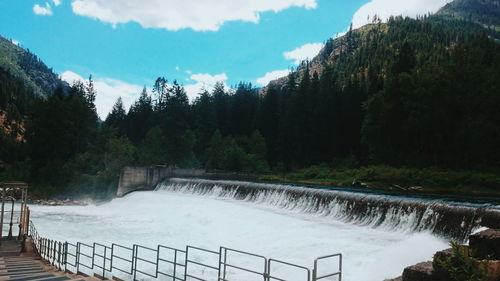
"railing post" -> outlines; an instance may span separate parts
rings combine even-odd
[[[56,255],[57,257],[56,253],[57,255],[56,251],[57,243],[56,241],[51,242],[53,243],[53,263],[55,266],[56,260]]]
[[[93,252],[92,255],[92,259],[91,263],[92,267],[91,265],[92,270],[94,268],[95,256],[95,246],[96,246],[94,242],[92,245]]]
[[[340,254],[339,257],[339,273],[340,271],[339,277],[339,281],[342,281],[342,257],[343,259],[342,254]]]
[[[112,242],[111,247],[111,251],[110,266],[110,272],[112,271],[113,267],[113,263],[114,249],[114,245]]]
[[[227,261],[227,250],[228,249],[224,248],[224,257],[223,272],[223,279],[226,280],[226,276],[227,266],[226,267]],[[222,254],[221,252],[220,254]]]
[[[156,266],[155,278],[158,278],[159,265],[160,253],[160,245],[158,245],[157,248]]]
[[[188,259],[189,261],[188,254],[189,248],[190,247],[186,246],[185,256],[185,260],[184,277],[184,281],[188,280],[187,279],[188,265]]]
[[[51,263],[52,253],[52,244],[50,239],[48,239],[48,257],[49,263]]]
[[[76,267],[77,275],[79,272],[80,261],[79,263],[80,256],[80,242],[77,242],[76,257],[75,259],[76,263]]]
[[[67,263],[68,247],[68,242],[66,242],[68,241],[64,242],[64,263],[65,273],[67,270]]]
[[[133,246],[133,258],[132,256],[133,264],[133,270],[132,268],[133,274],[133,281],[136,281],[137,267],[137,254],[138,256],[137,250],[138,252],[137,246],[135,243]]]
[[[269,276],[270,278],[270,260],[266,260],[264,264],[264,274],[263,279],[264,281],[268,281],[270,280]]]
[[[173,277],[174,275],[173,279],[174,281],[176,280],[176,276],[177,260],[177,250],[174,250],[174,258]]]
[[[103,266],[103,274],[102,276],[104,280],[105,278],[106,262],[107,247],[105,246],[104,246],[104,251]]]
[[[61,256],[61,246],[60,242],[57,242],[56,240],[57,252],[57,262],[59,270],[61,269],[61,264],[60,260]]]
[[[222,258],[222,253],[221,255],[223,247],[220,247],[219,250],[219,257],[218,272],[218,281],[222,280],[221,279],[221,274]]]

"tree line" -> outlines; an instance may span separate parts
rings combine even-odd
[[[318,57],[311,62],[305,62],[281,84],[271,84],[263,91],[244,81],[230,89],[219,83],[210,91],[204,91],[190,104],[183,86],[159,76],[149,93],[145,88],[132,106],[127,110],[119,98],[104,122],[97,119],[94,102],[96,93],[91,79],[85,83],[78,82],[68,89],[59,88],[47,99],[35,98],[27,113],[25,141],[16,143],[18,152],[5,164],[4,175],[24,177],[47,188],[72,186],[73,190],[111,190],[123,165],[154,165],[158,164],[259,173],[290,171],[321,163],[348,163],[353,166],[376,164],[418,168],[429,167],[497,171],[500,166],[500,115],[497,108],[500,103],[500,48],[491,31],[465,20],[448,20],[434,16],[417,18],[391,18],[386,25],[378,22],[356,30],[351,30],[343,37],[329,40]]]

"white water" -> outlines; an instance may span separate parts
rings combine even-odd
[[[380,281],[400,275],[406,266],[432,258],[433,253],[447,247],[447,242],[428,233],[420,233],[416,234],[357,226],[336,221],[327,216],[302,213],[297,211],[280,209],[269,205],[212,196],[201,196],[169,191],[137,192],[98,206],[31,206],[32,219],[41,235],[58,241],[114,243],[130,246],[134,243],[154,247],[161,244],[182,249],[188,244],[218,251],[218,246],[223,246],[251,252],[312,268],[314,259],[319,256],[341,252],[344,256],[343,265],[343,281]]]

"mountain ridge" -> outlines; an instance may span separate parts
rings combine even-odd
[[[48,95],[52,94],[57,87],[61,86],[65,88],[69,86],[66,82],[62,81],[56,73],[50,68],[39,58],[28,50],[30,49],[25,49],[13,43],[12,41],[0,36],[0,68],[9,73],[13,76],[22,80],[28,88],[32,91],[34,95],[46,97]]]
[[[455,24],[461,21],[465,21],[471,25],[475,24],[489,30],[493,38],[500,41],[500,0],[455,0],[445,5],[432,15],[419,16],[417,19],[433,19],[436,21],[443,21],[444,24]],[[301,76],[307,68],[311,77],[315,72],[320,75],[327,65],[331,65],[340,54],[357,50],[353,49],[345,50],[348,36],[353,34],[359,37],[364,37],[374,29],[377,29],[383,33],[387,33],[389,26],[387,23],[382,23],[379,18],[374,18],[373,22],[354,30],[349,30],[345,35],[335,38],[331,38],[326,41],[325,45],[316,56],[309,61],[304,61],[293,71],[287,76],[278,78],[269,82],[265,87],[261,88],[260,93],[265,94],[269,87],[283,87],[288,80],[290,75]],[[394,16],[393,18],[401,18],[401,16]]]

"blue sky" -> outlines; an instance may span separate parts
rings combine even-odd
[[[284,75],[301,60],[313,57],[327,39],[345,31],[352,21],[357,28],[367,22],[367,17],[376,14],[385,18],[391,15],[414,15],[434,11],[445,4],[445,0],[269,0],[0,0],[0,35],[13,40],[36,54],[66,80],[70,81],[93,74],[98,94],[96,102],[99,114],[103,119],[119,95],[128,107],[136,98],[143,86],[150,87],[158,76],[164,76],[170,81],[176,79],[185,86],[191,100],[202,87],[210,89],[216,81],[221,81],[230,86],[242,81],[251,82],[261,87],[271,79]]]

